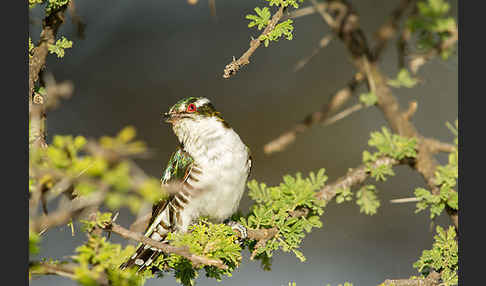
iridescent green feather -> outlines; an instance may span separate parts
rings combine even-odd
[[[176,180],[183,180],[187,173],[187,172],[194,160],[189,154],[182,149],[182,147],[178,147],[177,151],[173,153],[170,159],[164,172],[161,180],[163,184],[169,183],[171,181]]]

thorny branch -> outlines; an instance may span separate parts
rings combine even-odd
[[[371,62],[372,57],[367,44],[366,38],[359,25],[359,18],[352,8],[350,4],[345,1],[330,0],[326,3],[330,5],[325,9],[317,9],[323,19],[333,30],[336,35],[340,38],[347,48],[352,58],[353,63],[357,69],[368,77],[372,78],[376,89],[377,105],[384,115],[391,127],[393,131],[404,137],[414,137],[418,139],[418,153],[414,167],[424,178],[433,194],[439,194],[439,189],[435,182],[435,171],[438,165],[437,160],[433,157],[433,153],[427,142],[410,121],[407,112],[402,112],[397,99],[392,93],[386,82],[386,79],[375,62]],[[457,229],[458,223],[457,212],[449,207],[445,207],[454,224]],[[446,42],[449,45],[455,42],[453,38]],[[338,13],[338,16],[334,17],[330,15]],[[318,3],[314,0],[310,0],[316,5]]]
[[[33,50],[32,56],[29,60],[29,92],[28,97],[30,121],[30,132],[34,139],[31,145],[35,148],[43,148],[47,146],[45,140],[45,109],[44,105],[47,100],[39,94],[33,95],[34,91],[34,85],[39,79],[42,68],[45,66],[47,56],[49,52],[49,45],[55,44],[55,37],[60,26],[64,21],[64,13],[67,7],[66,5],[60,8],[56,11],[51,12],[43,21],[42,25],[43,27],[40,37],[39,44]]]
[[[177,247],[164,243],[157,241],[145,236],[141,233],[133,232],[115,223],[111,223],[104,227],[104,230],[111,232],[116,233],[125,238],[137,241],[156,248],[161,250],[165,253],[171,253],[179,255],[184,257],[191,261],[195,265],[209,265],[214,266],[220,269],[227,269],[227,266],[221,261],[217,259],[211,259],[206,257],[200,256],[190,253],[187,247]]]
[[[258,38],[250,41],[250,47],[239,59],[235,60],[235,59],[225,67],[223,77],[225,78],[229,78],[235,74],[241,67],[250,63],[249,59],[261,44],[260,37],[266,35],[272,31],[282,17],[286,7],[280,6],[278,10],[272,17],[270,21],[267,26]]]

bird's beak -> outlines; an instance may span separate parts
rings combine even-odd
[[[164,122],[169,123],[171,123],[171,119],[172,117],[170,113],[167,112],[163,114],[163,118],[162,118]]]

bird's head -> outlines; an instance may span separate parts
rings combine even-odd
[[[169,109],[169,111],[163,114],[163,119],[167,122],[173,125],[179,125],[184,122],[191,123],[200,121],[211,118],[216,119],[221,122],[227,127],[227,123],[224,121],[219,112],[216,111],[210,100],[204,97],[189,97],[180,100]]]

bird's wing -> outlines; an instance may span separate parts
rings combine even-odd
[[[186,204],[192,196],[195,189],[193,188],[188,180],[190,178],[194,179],[192,172],[196,173],[200,170],[196,167],[192,157],[180,147],[172,154],[170,158],[161,180],[163,186],[168,186],[173,185],[177,189],[170,195],[168,199],[161,201],[153,206],[152,214],[144,235],[151,238],[157,228],[163,228],[165,232],[172,231],[179,221],[181,212]],[[140,271],[149,266],[162,253],[146,246],[140,242],[134,255],[119,267],[123,269],[134,265],[138,265]],[[156,240],[160,241],[165,240],[165,235],[163,231]]]
[[[163,185],[168,186],[166,185],[180,186],[181,190],[178,190],[170,195],[168,199],[153,205],[152,216],[148,224],[146,231],[146,235],[150,235],[147,232],[157,216],[163,211],[168,203],[171,202],[175,203],[175,196],[180,201],[184,201],[193,196],[187,192],[193,189],[187,181],[192,171],[198,170],[194,163],[194,160],[190,154],[186,152],[179,146],[178,150],[173,153],[170,158],[166,168],[163,173],[161,181]],[[185,196],[180,195],[181,191],[185,193]]]

